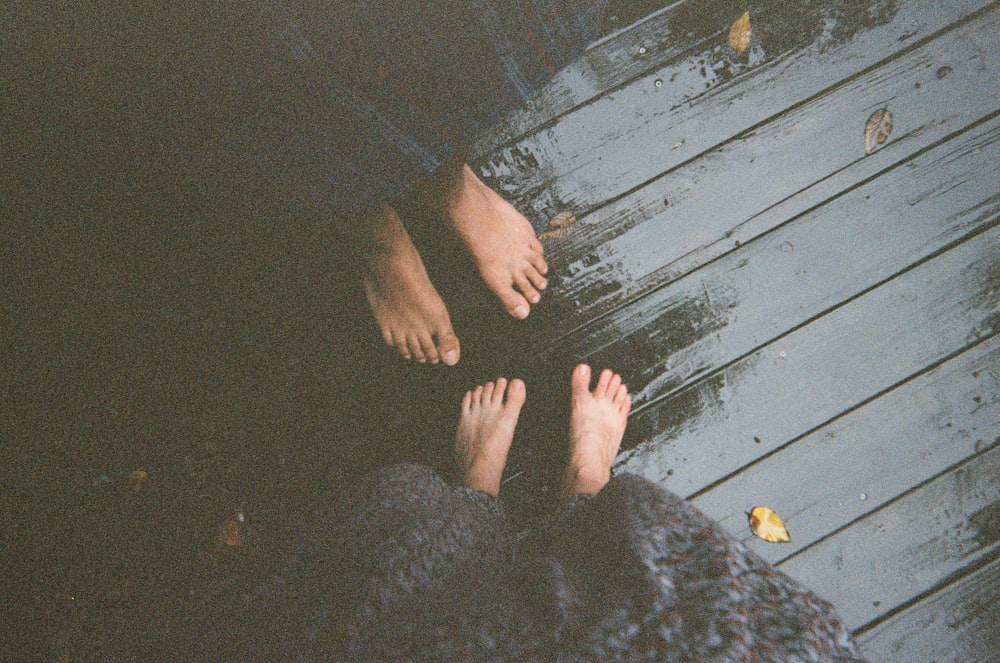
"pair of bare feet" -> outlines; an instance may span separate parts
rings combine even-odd
[[[591,370],[587,364],[579,364],[571,374],[571,410],[569,426],[569,460],[562,479],[562,497],[580,494],[597,494],[610,479],[611,466],[620,446],[631,405],[631,398],[619,375],[605,368],[600,374],[594,389],[590,390]],[[512,441],[520,410],[526,399],[526,388],[523,381],[500,378],[464,394],[456,436],[456,449],[463,474],[464,485],[496,496],[499,492],[501,477]]]
[[[536,304],[547,284],[545,276],[548,270],[542,248],[529,221],[504,199],[484,184],[466,164],[450,168],[423,185],[417,194],[426,207],[439,216],[458,234],[470,251],[487,286],[495,292],[510,315],[521,320],[529,315],[531,305]],[[427,362],[454,365],[460,358],[460,346],[444,302],[431,282],[420,255],[395,210],[388,205],[381,205],[362,220],[360,231],[363,257],[363,278],[366,295],[386,343],[395,347],[404,358]]]

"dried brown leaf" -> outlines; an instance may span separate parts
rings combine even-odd
[[[129,489],[133,492],[138,493],[142,488],[143,483],[148,477],[148,473],[140,469],[129,472]]]
[[[539,234],[538,238],[543,239],[556,238],[565,236],[578,221],[573,214],[569,212],[561,212],[555,216],[549,221],[547,229]]]
[[[728,39],[729,46],[738,53],[741,53],[747,49],[751,41],[752,33],[749,11],[746,11],[743,15],[732,24],[730,28]]]
[[[234,520],[229,519],[223,522],[220,527],[219,542],[223,545],[233,547],[237,547],[241,545],[241,536],[239,524]]]
[[[884,108],[875,111],[868,119],[864,131],[866,155],[870,154],[877,150],[888,138],[893,128],[893,118],[891,113],[888,109]]]

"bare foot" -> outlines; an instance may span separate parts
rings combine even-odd
[[[466,393],[462,401],[461,414],[456,433],[456,451],[462,466],[464,485],[495,495],[499,492],[501,476],[505,466],[519,414],[526,397],[525,383],[517,378],[509,382],[501,377],[495,383],[489,382]]]
[[[440,361],[452,366],[459,360],[460,348],[444,303],[431,282],[421,258],[408,233],[394,210],[387,205],[382,205],[364,220],[362,229],[363,277],[366,295],[386,343],[395,347],[404,358],[433,363]]]
[[[563,480],[562,494],[565,498],[580,493],[597,494],[610,479],[611,466],[618,451],[626,426],[628,413],[631,407],[631,398],[619,375],[607,369],[602,370],[593,392],[589,390],[591,370],[587,364],[580,364],[574,370],[571,377],[571,403],[569,453],[569,460]]]
[[[517,319],[528,317],[531,305],[540,301],[540,293],[547,285],[546,275],[548,267],[542,255],[543,249],[529,221],[509,203],[482,182],[467,164],[463,164],[451,187],[450,198],[443,211],[446,218],[468,247],[486,284],[497,294],[507,311]]]

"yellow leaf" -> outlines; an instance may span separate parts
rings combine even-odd
[[[755,506],[748,515],[750,527],[753,534],[766,541],[774,543],[785,542],[791,542],[789,534],[782,520],[774,511],[767,507],[763,506]]]
[[[220,543],[226,546],[237,547],[241,545],[241,535],[239,525],[235,520],[226,520],[221,524],[219,539]]]
[[[561,212],[552,218],[549,222],[547,229],[538,236],[539,239],[544,239],[561,237],[568,233],[577,222],[577,220],[573,214],[569,212]]]
[[[148,477],[148,473],[140,469],[129,472],[129,489],[133,492],[138,492],[141,490],[143,483]]]
[[[876,150],[887,140],[893,128],[893,120],[891,112],[887,109],[883,108],[875,111],[869,118],[866,124],[864,132],[866,155],[873,153]]]
[[[739,54],[746,50],[750,43],[752,35],[752,31],[750,22],[749,11],[747,11],[738,19],[733,23],[730,29],[728,39],[729,46]]]

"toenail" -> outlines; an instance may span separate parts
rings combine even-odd
[[[540,302],[540,295],[536,294],[534,294],[529,298],[532,304],[533,303],[538,303],[539,300]]]
[[[514,317],[519,319],[523,319],[527,317],[530,310],[528,306],[524,305],[519,305],[514,309],[513,313]]]
[[[455,364],[458,360],[458,352],[454,350],[450,350],[444,354],[443,359],[444,363],[450,366]]]

